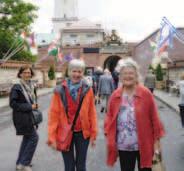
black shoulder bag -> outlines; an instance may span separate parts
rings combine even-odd
[[[42,112],[38,109],[33,109],[32,113],[33,115],[33,125],[38,126],[43,120],[43,116]],[[35,88],[34,90],[35,97],[36,105],[37,103],[37,93]]]

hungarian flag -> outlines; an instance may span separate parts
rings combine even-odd
[[[58,48],[56,44],[55,43],[51,43],[48,49],[48,55],[51,56],[55,56],[55,58],[58,54]]]
[[[34,33],[32,33],[27,37],[27,41],[29,45],[29,46],[33,48],[36,47],[35,38],[35,37]]]
[[[63,55],[60,48],[58,46],[58,60],[60,63],[63,59]]]

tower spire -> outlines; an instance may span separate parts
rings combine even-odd
[[[54,9],[54,18],[52,19],[54,28],[53,27],[54,31],[54,32],[58,32],[59,31],[64,27],[66,26],[66,23],[70,22],[70,23],[74,22],[78,20],[78,11],[77,13],[78,7],[78,0],[55,0]]]

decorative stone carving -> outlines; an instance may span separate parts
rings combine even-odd
[[[106,46],[107,45],[119,45],[119,47],[122,43],[122,42],[121,38],[117,35],[116,30],[112,30],[111,35],[107,34],[107,36],[104,32],[104,38]]]

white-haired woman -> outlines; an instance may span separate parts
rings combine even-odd
[[[138,162],[138,167],[139,171],[151,171],[152,163],[152,159],[155,152],[160,152],[160,139],[164,134],[163,127],[159,119],[157,108],[152,93],[145,87],[139,83],[139,76],[138,67],[136,62],[130,58],[119,61],[120,79],[122,86],[115,90],[110,98],[109,103],[108,109],[105,120],[105,133],[107,140],[107,164],[112,166],[115,162],[119,154],[120,165],[122,171],[134,171],[135,167],[136,159]]]
[[[53,97],[51,101],[50,109],[49,113],[48,130],[48,144],[52,147],[62,152],[62,154],[65,166],[65,171],[76,171],[74,170],[82,171],[86,171],[86,161],[87,153],[89,142],[91,142],[91,145],[94,146],[97,134],[97,118],[95,106],[94,101],[94,97],[92,88],[90,87],[84,82],[82,80],[85,68],[85,63],[81,60],[77,59],[73,59],[69,64],[68,71],[69,75],[69,79],[63,81],[61,85],[55,89]],[[72,130],[73,134],[72,142],[69,144],[69,148],[63,148],[60,143],[65,143],[63,140],[66,133],[65,128],[69,124],[74,126]],[[78,112],[78,118],[76,116]],[[74,151],[77,153],[74,155]]]

